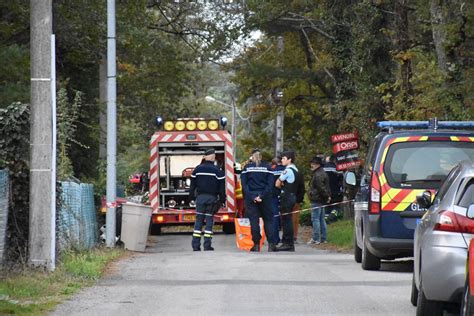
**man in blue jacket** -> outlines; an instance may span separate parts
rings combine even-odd
[[[254,245],[250,251],[260,251],[260,244],[261,236],[260,231],[259,218],[262,217],[264,222],[264,228],[269,244],[268,251],[275,251],[276,247],[272,229],[273,218],[272,214],[271,205],[272,192],[274,181],[274,177],[270,165],[262,161],[262,156],[259,149],[254,149],[252,153],[252,161],[245,166],[241,174],[241,179],[244,197],[245,209],[245,215],[249,218],[251,226],[252,238]]]
[[[214,215],[222,204],[224,204],[226,199],[225,192],[225,177],[224,172],[215,165],[215,149],[207,149],[204,155],[204,161],[194,169],[191,176],[190,199],[196,197],[196,219],[192,241],[192,247],[194,251],[200,251],[202,231],[202,228],[205,222],[204,239],[204,251],[211,251],[215,249],[211,246],[213,231]]]

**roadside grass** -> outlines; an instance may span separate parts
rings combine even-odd
[[[0,271],[0,314],[39,315],[43,315],[50,311],[58,304],[84,287],[92,285],[103,273],[106,269],[107,265],[113,260],[125,254],[124,250],[116,248],[117,249],[95,249],[91,251],[68,252],[63,254],[54,272],[48,273],[41,269],[34,269],[26,268],[19,271]]]
[[[336,246],[342,250],[351,250],[353,246],[353,232],[354,224],[353,220],[341,220],[328,224],[327,229],[328,240],[329,244]]]

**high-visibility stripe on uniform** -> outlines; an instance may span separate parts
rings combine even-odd
[[[200,173],[196,173],[195,175],[191,175],[191,177],[195,178],[197,176],[211,176],[215,177],[219,180],[221,180],[225,179],[225,175],[224,177],[219,177],[215,174],[211,173],[198,172]]]

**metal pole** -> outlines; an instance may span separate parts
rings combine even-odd
[[[236,159],[236,149],[237,145],[236,132],[236,109],[236,103],[234,99],[232,97],[232,104],[231,102],[232,108],[232,135],[233,151],[233,155],[235,161]]]
[[[114,247],[116,240],[116,152],[116,42],[115,19],[115,0],[107,0],[107,189],[106,198],[107,202],[106,225],[106,243],[107,247]]]
[[[56,232],[56,184],[57,142],[57,122],[56,99],[56,62],[55,39],[55,34],[51,34],[51,85],[52,107],[52,143],[51,184],[51,231]],[[51,265],[50,270],[53,271],[55,267],[56,242],[55,233],[51,237]]]
[[[52,7],[52,0],[37,1],[30,0],[30,26],[31,37],[30,41],[31,67],[31,105],[30,128],[30,188],[29,239],[29,264],[36,266],[44,266],[50,271],[54,270],[52,241],[55,237],[55,231],[52,223],[54,215],[51,208],[52,204],[52,151],[53,147],[52,140],[52,111],[51,62]]]
[[[281,104],[281,90],[278,90],[277,94],[279,106],[277,115],[276,120],[275,143],[275,156],[279,154],[279,153],[283,151],[284,143],[283,135],[284,131],[284,108]],[[283,64],[281,55],[282,55],[284,48],[284,40],[283,36],[278,36],[277,40],[278,54],[280,56],[279,61],[280,66],[284,65]]]
[[[275,142],[276,140],[275,151],[275,156],[276,156],[283,151],[283,136],[284,112],[283,107],[280,107],[277,114],[276,121],[276,131],[275,135],[276,137]]]

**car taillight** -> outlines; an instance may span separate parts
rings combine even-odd
[[[441,231],[456,232],[461,233],[465,233],[474,234],[474,220],[468,218],[459,214],[449,211],[441,211],[438,216],[439,216],[433,230]]]
[[[370,189],[370,202],[369,213],[374,214],[380,213],[380,207],[381,189],[380,182],[378,176],[378,174],[374,171],[372,173]]]

